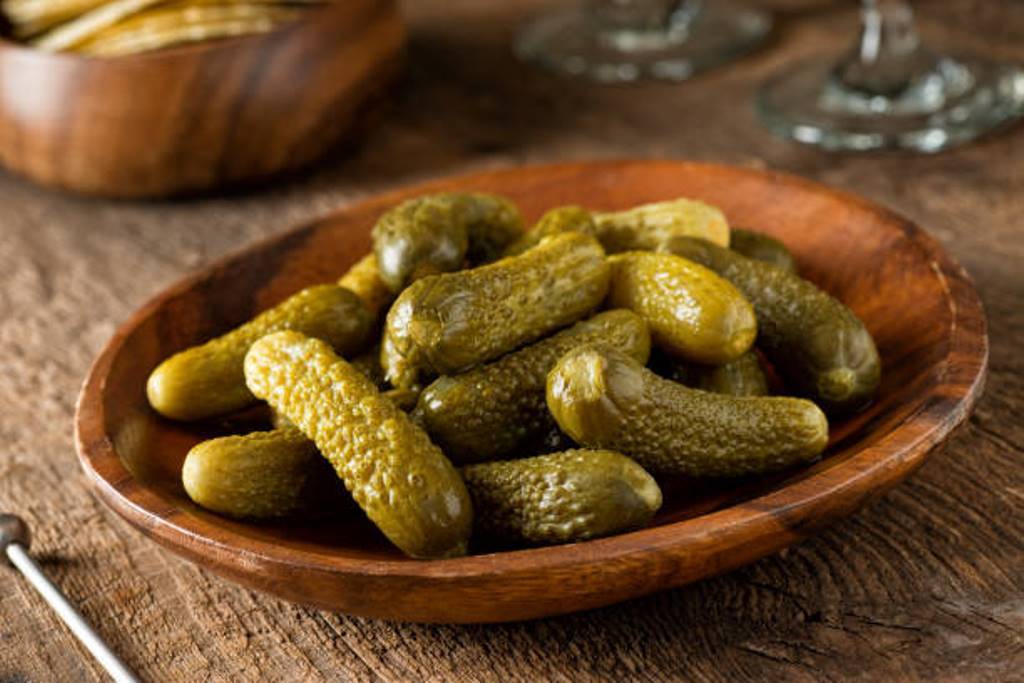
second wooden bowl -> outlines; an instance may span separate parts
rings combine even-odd
[[[356,123],[362,110],[377,98],[397,73],[406,36],[394,0],[345,0],[310,12],[309,16],[270,33],[173,48],[157,52],[105,59],[39,51],[0,39],[0,164],[38,183],[85,194],[127,198],[162,197],[254,182],[306,165],[332,147]]]
[[[512,169],[438,181],[345,207],[323,220],[259,244],[193,275],[157,297],[123,325],[95,362],[80,396],[76,420],[80,462],[100,497],[119,514],[167,548],[236,581],[290,600],[363,615],[415,621],[469,622],[523,619],[595,607],[721,573],[783,548],[852,511],[909,475],[967,416],[982,388],[988,344],[980,302],[967,276],[930,236],[902,218],[860,199],[790,176],[722,166],[667,162],[604,162]],[[216,427],[174,423],[159,418],[146,403],[147,374],[168,355],[220,333],[305,286],[335,279],[370,249],[370,229],[381,212],[411,195],[442,190],[496,191],[516,201],[530,220],[552,206],[577,202],[599,210],[687,195],[721,206],[733,224],[766,231],[783,240],[795,253],[802,273],[850,305],[876,337],[885,375],[875,404],[859,415],[831,423],[832,438],[822,461],[767,477],[725,482],[662,481],[666,502],[649,528],[583,543],[482,554],[436,562],[403,558],[364,518],[349,517],[329,524],[252,524],[230,520],[197,508],[185,495],[179,473],[189,447],[218,433]]]

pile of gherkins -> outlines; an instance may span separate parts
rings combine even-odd
[[[100,57],[108,57],[145,52],[182,44],[267,32],[302,16],[304,10],[327,0],[0,0],[0,18],[10,23],[13,36],[37,48],[49,51],[75,52]]]
[[[407,201],[381,215],[373,231],[374,249],[335,284],[312,286],[221,337],[171,356],[154,370],[147,385],[148,400],[159,413],[174,420],[199,420],[241,411],[262,399],[273,409],[275,429],[202,442],[188,453],[181,476],[188,495],[203,508],[239,518],[264,519],[319,514],[345,508],[352,499],[398,548],[414,558],[452,557],[466,553],[470,543],[561,544],[646,525],[663,503],[656,476],[731,477],[757,475],[809,461],[825,450],[829,428],[825,413],[847,415],[870,402],[881,378],[878,352],[864,325],[847,307],[795,273],[794,261],[783,245],[764,235],[729,228],[721,210],[685,198],[608,213],[563,206],[549,211],[527,232],[515,204],[499,196],[475,194],[432,194]],[[787,396],[769,396],[764,361],[782,378]]]

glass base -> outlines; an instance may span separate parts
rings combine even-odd
[[[888,148],[935,152],[969,141],[1024,115],[1024,70],[1015,66],[991,63],[978,59],[941,57],[900,92],[884,96],[853,89],[838,78],[828,58],[822,57],[802,64],[768,82],[759,93],[756,106],[761,119],[772,132],[787,139],[835,151],[865,151]]]
[[[520,58],[561,74],[588,78],[600,82],[630,82],[644,79],[685,80],[702,71],[747,53],[763,42],[771,27],[770,15],[759,11],[736,7],[720,0],[705,3],[690,17],[683,17],[668,29],[653,31],[599,31],[593,18],[582,8],[545,15],[531,23],[519,35],[513,47]]]

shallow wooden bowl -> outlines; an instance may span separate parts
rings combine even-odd
[[[721,573],[776,551],[849,514],[911,473],[965,419],[981,391],[988,356],[983,311],[968,276],[926,233],[902,218],[860,199],[789,175],[694,163],[628,161],[529,167],[482,173],[429,183],[349,206],[320,221],[259,244],[191,276],[152,300],[123,325],[94,363],[80,397],[76,419],[79,459],[100,498],[128,521],[171,550],[237,582],[297,602],[368,616],[427,622],[481,622],[525,619],[596,607]],[[833,423],[830,447],[821,462],[766,478],[716,483],[665,481],[665,506],[648,529],[578,544],[484,554],[443,561],[407,560],[364,520],[351,518],[332,523],[259,525],[228,520],[193,506],[180,485],[180,466],[190,445],[220,432],[218,425],[190,426],[163,421],[147,406],[144,387],[149,371],[169,354],[222,332],[306,285],[335,279],[370,248],[369,230],[380,213],[405,197],[440,190],[488,190],[512,197],[531,220],[550,207],[571,202],[609,210],[684,195],[721,205],[733,224],[766,231],[784,240],[796,254],[802,273],[842,299],[862,317],[877,341],[884,362],[884,379],[875,405],[851,419]]]
[[[405,36],[394,0],[346,0],[309,12],[309,16],[266,34],[195,44],[149,53],[105,59],[43,52],[0,39],[0,165],[42,184],[86,194],[127,198],[169,196],[255,182],[304,165],[324,153],[358,122],[362,111],[376,99],[397,73]]]

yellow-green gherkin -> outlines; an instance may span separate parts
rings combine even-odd
[[[717,364],[733,360],[749,350],[757,334],[757,323],[753,308],[733,285],[709,269],[673,255],[640,251],[617,254],[608,258],[611,273],[608,306],[631,309],[647,322],[655,345],[674,355],[697,362]]]
[[[187,349],[168,358],[151,373],[147,383],[147,396],[152,407],[164,416],[179,420],[195,420],[227,414],[249,406],[255,399],[247,388],[243,372],[244,357],[251,344],[267,334],[283,330],[297,330],[309,336],[323,339],[339,353],[346,356],[360,351],[368,344],[372,323],[371,317],[362,301],[348,289],[334,285],[319,285],[305,289],[233,330],[204,344]]]
[[[245,375],[250,391],[267,402],[312,440],[333,466],[354,499],[383,533],[406,554],[419,558],[438,558],[464,555],[472,525],[472,506],[461,477],[446,457],[411,419],[378,391],[371,381],[333,352],[327,344],[294,332],[282,332],[265,337],[252,346],[245,360]]]
[[[595,347],[579,347],[562,358],[548,376],[547,403],[559,426],[577,442],[591,448],[608,448],[628,455],[649,471],[694,476],[738,476],[768,472],[810,460],[822,452],[828,441],[828,423],[822,411],[810,401],[785,397],[735,397],[696,390],[662,378],[622,353]]]

